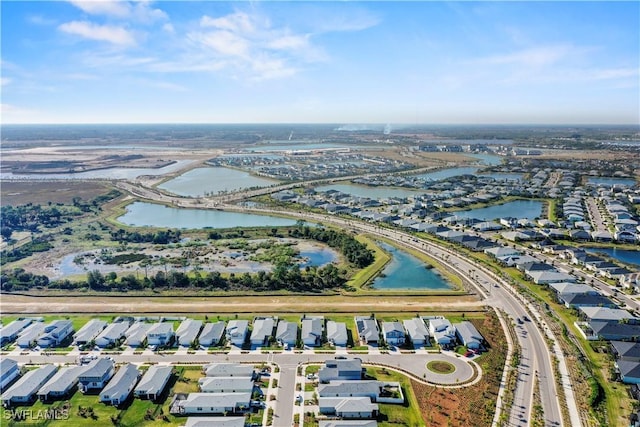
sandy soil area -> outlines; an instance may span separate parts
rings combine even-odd
[[[481,311],[484,303],[471,296],[440,297],[404,296],[371,296],[353,297],[320,295],[316,296],[248,296],[210,297],[97,297],[30,297],[18,295],[0,295],[0,309],[3,314],[30,314],[99,313],[272,313],[314,313],[395,312],[416,312],[449,310],[458,311]]]

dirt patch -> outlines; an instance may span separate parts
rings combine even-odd
[[[74,197],[79,197],[83,200],[91,200],[100,195],[105,194],[110,190],[109,186],[105,184],[89,181],[85,182],[71,181],[67,182],[17,181],[3,181],[0,190],[0,202],[2,206],[14,205],[21,205],[29,203],[38,204],[58,203],[71,204]]]
[[[490,426],[495,412],[496,401],[507,351],[507,345],[506,338],[498,319],[493,310],[483,319],[475,319],[471,320],[490,345],[490,350],[477,360],[483,371],[483,377],[479,382],[471,386],[457,389],[448,389],[430,386],[412,381],[412,386],[420,407],[423,419],[428,426],[473,426],[477,427]]]

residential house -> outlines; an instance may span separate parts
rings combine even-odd
[[[14,380],[20,376],[20,369],[17,362],[14,360],[3,356],[0,360],[0,391],[5,390]]]
[[[276,330],[276,341],[281,345],[285,347],[291,348],[296,346],[298,334],[298,328],[296,323],[280,320],[278,323]]]
[[[272,337],[275,324],[275,320],[270,317],[262,318],[264,317],[256,317],[253,322],[253,329],[250,338],[250,342],[252,346],[263,346],[268,345],[271,337]]]
[[[640,362],[627,361],[623,360],[619,360],[614,363],[620,376],[621,381],[626,384],[640,384]]]
[[[480,334],[472,323],[468,321],[463,321],[452,325],[454,326],[456,335],[460,342],[468,348],[473,350],[478,349],[481,347],[484,340],[483,336]]]
[[[565,304],[567,308],[590,307],[603,307],[616,308],[617,306],[614,302],[600,294],[592,295],[594,294],[570,294],[563,298]]]
[[[187,347],[191,346],[198,337],[202,328],[203,322],[199,320],[190,319],[186,319],[182,321],[176,332],[177,342],[179,346]]]
[[[160,322],[152,325],[148,330],[146,335],[147,341],[148,346],[165,346],[170,345],[175,335],[173,328],[173,324],[170,322]]]
[[[40,400],[44,402],[49,402],[58,399],[63,399],[69,397],[75,390],[78,383],[78,378],[84,367],[80,366],[71,366],[69,367],[61,367],[55,375],[45,384],[38,391],[37,395]]]
[[[78,388],[84,393],[88,393],[94,391],[101,390],[113,376],[115,372],[115,365],[113,360],[109,358],[99,358],[89,363],[80,374],[78,378]]]
[[[204,347],[216,346],[220,345],[225,329],[225,321],[219,321],[214,323],[207,323],[205,324],[199,337],[199,344]]]
[[[359,338],[362,343],[367,344],[377,344],[379,339],[379,330],[377,322],[375,318],[369,317],[355,317],[355,320]]]
[[[335,380],[328,383],[320,383],[318,386],[318,397],[367,397],[371,399],[374,403],[380,395],[384,384],[383,382],[374,380],[351,380],[343,381]]]
[[[639,320],[626,310],[606,307],[580,307],[579,310],[589,322],[598,321],[612,322],[616,323],[622,321],[633,323]]]
[[[185,423],[184,427],[245,427],[245,417],[230,417],[189,417]]]
[[[429,332],[423,319],[419,317],[415,317],[404,321],[403,322],[404,327],[414,347],[423,346],[429,346]]]
[[[19,334],[16,340],[17,345],[22,348],[29,348],[34,346],[39,336],[44,332],[45,326],[42,322],[34,322],[22,330]]]
[[[324,318],[320,317],[304,317],[302,320],[301,334],[301,338],[302,342],[305,346],[313,347],[318,346],[322,344],[322,337],[324,326]]]
[[[376,418],[379,408],[377,404],[372,403],[370,397],[319,397],[318,402],[319,410],[320,414],[331,416],[335,416],[347,419],[354,418],[362,419],[363,418]]]
[[[495,247],[488,248],[484,250],[484,253],[490,254],[496,258],[500,258],[510,256],[517,256],[522,254],[514,248],[506,246],[493,246]]]
[[[171,405],[170,412],[174,414],[186,415],[207,414],[233,414],[242,412],[250,407],[251,393],[189,393],[185,398],[181,395],[176,395]]]
[[[589,324],[594,336],[600,339],[605,340],[636,341],[640,341],[640,325],[636,324],[620,323],[601,321],[591,321]]]
[[[92,319],[83,326],[74,336],[73,342],[77,345],[82,346],[86,345],[94,341],[94,340],[107,326],[107,322],[99,319]]]
[[[377,421],[373,420],[319,420],[319,427],[378,427]]]
[[[129,328],[129,322],[124,322],[111,323],[94,339],[96,346],[103,348],[117,345],[126,337],[126,333]]]
[[[403,326],[401,322],[397,321],[390,322],[384,321],[382,323],[382,330],[384,339],[387,344],[399,346],[400,345],[404,345],[405,341],[405,331]]]
[[[248,333],[248,320],[230,320],[227,325],[226,332],[226,340],[233,345],[240,347],[244,344]]]
[[[29,404],[33,402],[36,398],[36,394],[41,387],[55,374],[58,368],[54,365],[49,364],[27,372],[1,395],[2,403],[4,407],[10,407],[14,405]]]
[[[337,380],[361,380],[363,375],[363,371],[361,359],[357,358],[353,358],[351,359],[332,359],[326,360],[324,366],[319,369],[318,374],[318,378],[321,383],[326,383]]]
[[[143,344],[147,337],[147,333],[151,327],[151,324],[146,323],[142,322],[135,322],[129,327],[125,333],[126,337],[125,344],[132,347],[141,347]]]
[[[447,348],[451,346],[455,343],[456,337],[455,333],[455,329],[449,320],[442,318],[427,318],[429,326],[429,330],[430,334],[438,344],[442,347]]]
[[[101,392],[99,396],[101,402],[117,406],[123,404],[131,395],[139,379],[140,373],[134,364],[127,364],[121,367]]]
[[[610,341],[610,345],[612,353],[616,359],[635,362],[640,362],[640,343],[635,342],[619,341]]]
[[[549,271],[534,271],[529,273],[528,275],[534,283],[539,284],[547,284],[565,282],[575,282],[576,278],[566,273],[551,270]]]
[[[214,363],[203,366],[203,371],[207,377],[254,377],[254,369],[252,365],[247,364],[225,363]]]
[[[173,373],[173,368],[170,366],[153,365],[147,370],[134,390],[134,396],[143,399],[155,401],[159,400],[163,393]]]
[[[31,324],[32,320],[30,319],[19,319],[11,322],[7,325],[2,327],[0,330],[0,346],[3,346],[16,340],[18,336],[25,328]]]
[[[327,341],[335,346],[346,346],[348,341],[348,335],[347,331],[346,324],[342,322],[328,321],[326,325],[327,331]]]
[[[254,388],[254,382],[252,376],[244,377],[235,376],[233,377],[203,377],[198,380],[200,391],[204,393],[234,393],[245,392],[252,393]]]
[[[54,347],[58,346],[68,337],[73,333],[73,323],[69,320],[56,320],[45,326],[42,334],[37,339],[38,346],[45,348]]]

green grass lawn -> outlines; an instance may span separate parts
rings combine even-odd
[[[392,381],[400,383],[405,399],[405,405],[380,403],[379,406],[381,416],[379,420],[378,426],[383,427],[395,427],[399,425],[410,426],[420,426],[424,425],[416,399],[409,379],[405,376],[397,372],[377,367],[371,367],[366,369],[367,375],[382,381]]]

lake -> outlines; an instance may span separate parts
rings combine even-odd
[[[588,184],[604,186],[612,186],[616,185],[621,186],[629,186],[629,187],[633,186],[637,183],[634,179],[628,178],[604,177],[588,177]]]
[[[543,204],[541,201],[533,200],[518,200],[498,205],[464,211],[450,212],[460,218],[475,218],[483,220],[492,220],[505,217],[511,217],[521,219],[525,218],[530,220],[541,217]]]
[[[392,259],[385,267],[382,272],[383,275],[377,277],[372,284],[372,288],[376,289],[395,290],[405,289],[420,290],[450,290],[454,288],[439,275],[435,269],[427,269],[425,263],[407,252],[388,244],[379,242],[378,244],[391,255]]]
[[[299,263],[300,267],[303,268],[308,266],[312,266],[321,267],[326,265],[334,261],[337,261],[338,257],[337,252],[331,249],[322,247],[313,247],[313,248],[302,250],[301,249],[299,257],[303,259],[303,261]]]
[[[602,247],[600,248],[590,248],[586,249],[586,251],[593,254],[597,254],[599,253],[604,254],[609,257],[624,263],[633,265],[637,268],[640,268],[640,250],[632,250],[622,249],[607,247]]]
[[[185,167],[194,162],[193,160],[179,160],[172,164],[159,168],[123,168],[119,167],[73,173],[53,173],[31,174],[22,174],[4,173],[0,174],[0,179],[5,180],[17,179],[34,180],[59,180],[82,179],[134,179],[139,176],[146,175],[157,176],[175,172]]]
[[[205,195],[205,193],[216,195],[220,192],[230,192],[253,187],[264,187],[279,183],[278,181],[255,176],[247,172],[229,168],[221,167],[205,167],[203,168],[195,168],[173,179],[158,185],[158,188],[165,190],[178,195],[196,197]]]
[[[441,169],[437,171],[419,174],[413,176],[427,180],[437,181],[463,175],[474,175],[479,168],[477,167],[458,167],[454,168]]]
[[[485,164],[491,166],[499,165],[501,164],[504,157],[493,154],[486,154],[480,153],[476,154],[476,153],[471,154],[467,153],[464,153],[465,156],[473,157],[478,159],[480,160]]]
[[[126,207],[126,213],[117,219],[121,223],[132,226],[143,227],[181,228],[196,229],[209,228],[216,229],[240,227],[285,226],[291,226],[296,224],[296,220],[292,219],[262,215],[212,210],[175,208],[159,204],[143,202],[134,202]]]
[[[371,186],[352,184],[333,184],[315,188],[316,191],[322,192],[330,190],[334,190],[360,197],[368,198],[376,200],[384,199],[393,197],[406,198],[424,194],[422,191],[396,187]]]

